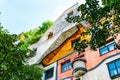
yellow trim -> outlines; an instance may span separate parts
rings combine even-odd
[[[71,41],[72,41],[78,38],[79,37],[80,37],[81,32],[85,31],[83,27],[80,25],[78,25],[79,30],[72,36],[68,39],[60,46],[58,46],[60,47],[50,53],[46,58],[44,58],[42,62],[46,65],[48,65],[52,63],[65,56],[73,52],[74,51],[71,45]]]

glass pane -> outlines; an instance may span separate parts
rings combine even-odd
[[[68,69],[66,69],[66,64],[62,64],[62,72],[64,72]]]
[[[114,70],[110,70],[110,73],[111,77],[117,75],[117,70],[115,68]]]
[[[120,67],[117,68],[119,75],[120,73]]]
[[[115,43],[112,43],[107,46],[110,52],[111,51],[115,49]]]
[[[111,21],[109,24],[109,28],[111,28],[113,26]]]
[[[53,77],[54,68],[47,70],[46,73],[45,78],[48,79],[52,77]]]
[[[115,68],[115,64],[113,63],[111,63],[108,65],[110,70]]]
[[[108,52],[108,51],[107,47],[102,47],[104,48],[100,48],[100,53],[101,55]]]
[[[120,60],[118,60],[115,62],[117,67],[120,67]]]
[[[71,69],[71,62],[68,62],[68,70]]]

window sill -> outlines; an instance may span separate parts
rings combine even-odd
[[[63,72],[60,73],[64,73],[72,69],[72,68],[67,70]]]
[[[110,78],[113,79],[118,79],[116,78],[120,79],[120,74],[117,75]]]

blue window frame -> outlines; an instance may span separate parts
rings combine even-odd
[[[110,76],[112,79],[119,77],[120,77],[120,59],[118,59],[116,60],[111,62],[107,64]]]
[[[67,64],[68,66],[68,70],[71,69],[71,64],[70,60]]]
[[[72,62],[68,61],[62,64],[62,72],[64,72],[70,69],[71,69],[71,63]]]
[[[99,51],[100,51],[100,55],[102,55],[115,49],[116,47],[116,46],[115,42],[112,42],[105,45],[105,46],[100,48]]]

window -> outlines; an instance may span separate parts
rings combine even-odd
[[[31,52],[27,54],[29,56],[27,57],[32,57],[36,55],[37,53],[37,48],[33,48],[32,50],[32,54]]]
[[[111,78],[113,79],[119,77],[120,77],[120,59],[118,59],[114,61],[109,63],[108,63],[107,67],[108,66],[109,73]]]
[[[73,10],[68,10],[68,15],[69,17],[73,17]]]
[[[113,25],[112,26],[112,22],[110,22],[104,26],[108,29],[111,29]]]
[[[110,42],[112,43],[107,44],[103,47],[102,47],[99,49],[100,53],[100,55],[102,55],[115,49],[116,47],[116,46],[115,42]]]
[[[53,37],[53,32],[49,32],[48,36],[47,34],[48,38],[46,39],[49,39]]]
[[[48,70],[45,72],[45,80],[46,80],[53,77],[54,69],[55,68],[52,68]]]
[[[71,69],[71,62],[69,61],[62,64],[62,72],[64,72],[70,69]]]
[[[35,50],[34,48],[33,54],[36,55],[37,51],[37,47]]]

